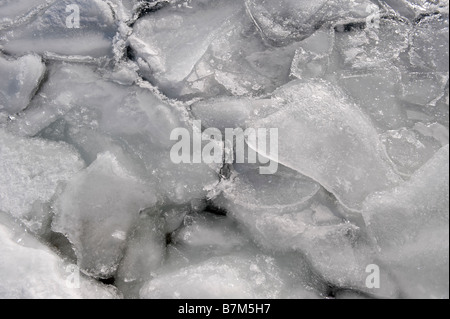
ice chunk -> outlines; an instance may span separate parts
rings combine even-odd
[[[238,257],[218,257],[212,258],[205,262],[161,275],[150,281],[141,289],[140,294],[141,298],[157,299],[155,298],[194,299],[259,299],[276,298],[280,295],[280,291],[283,284],[280,277],[279,270],[273,258],[263,255],[259,255],[252,258]]]
[[[64,143],[51,142],[36,138],[20,138],[0,130],[0,210],[6,212],[19,219],[33,230],[40,230],[49,214],[43,216],[35,212],[36,205],[43,204],[51,200],[59,184],[69,181],[84,165],[77,152],[71,147]]]
[[[380,261],[385,265],[384,271],[392,271],[401,286],[403,295],[410,298],[448,298],[449,294],[449,169],[449,146],[447,145],[437,152],[433,158],[412,176],[410,180],[391,190],[371,195],[364,204],[363,215],[369,230],[379,248]]]
[[[7,59],[0,55],[0,72],[2,76],[0,79],[0,112],[5,112],[9,114],[14,114],[21,111],[27,107],[32,97],[33,93],[37,90],[38,86],[44,75],[45,67],[40,57],[33,55],[29,55],[16,59],[18,60]]]
[[[274,1],[262,0],[246,0],[247,12],[264,37],[272,43],[279,45],[284,45],[293,41],[301,40],[311,35],[320,26],[329,22],[336,22],[342,20],[363,20],[378,11],[378,7],[369,1],[365,0],[330,0],[311,1],[305,0],[278,0]]]
[[[95,299],[118,298],[118,293],[114,288],[102,285],[84,276],[76,267],[65,262],[56,253],[23,230],[0,211],[0,298],[5,299],[82,299]]]
[[[55,204],[55,217],[52,225],[52,229],[65,235],[74,246],[79,266],[93,276],[104,278],[109,278],[114,274],[123,255],[126,242],[132,227],[138,221],[139,212],[148,207],[152,207],[156,202],[154,187],[146,184],[130,174],[122,165],[115,156],[109,153],[105,153],[98,156],[97,160],[86,169],[73,178]]]
[[[390,166],[377,133],[372,124],[356,105],[352,104],[341,92],[325,82],[313,82],[305,83],[294,81],[275,92],[273,96],[273,103],[279,106],[279,111],[267,117],[251,122],[249,127],[274,128],[279,128],[279,162],[309,177],[318,182],[337,197],[348,208],[361,209],[361,204],[370,193],[392,187],[399,179]],[[253,148],[257,149],[256,145],[249,145]],[[298,137],[292,140],[292,136]]]
[[[62,0],[54,3],[25,24],[12,27],[0,41],[0,47],[6,52],[14,54],[22,54],[28,52],[44,53],[49,52],[65,56],[89,56],[95,58],[107,56],[112,56],[112,40],[117,30],[112,11],[106,2],[98,0]],[[79,16],[79,25],[77,24]]]

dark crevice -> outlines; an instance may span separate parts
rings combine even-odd
[[[207,200],[206,202],[206,206],[204,210],[204,212],[210,213],[219,216],[227,216],[228,213],[226,209],[223,208],[218,206],[210,200]]]
[[[174,233],[167,233],[165,236],[165,242],[166,246],[168,246],[172,244],[173,243],[173,239],[172,234]]]
[[[334,27],[334,30],[339,33],[350,32],[360,30],[364,30],[366,27],[366,22],[353,22],[345,24],[342,25],[338,25]]]
[[[67,237],[60,233],[54,232],[52,230],[45,240],[46,242],[57,250],[67,261],[76,265],[77,259],[73,246],[67,238]]]
[[[327,287],[326,298],[335,299],[336,297],[336,287],[334,286],[329,286]]]
[[[110,285],[114,286],[115,284],[115,282],[116,280],[114,276],[112,277],[104,279],[101,279],[103,278],[98,279],[98,281],[106,285]]]
[[[147,15],[158,11],[166,7],[170,4],[169,1],[162,1],[158,0],[154,1],[155,0],[151,1],[148,1],[142,2],[135,15],[135,21]]]
[[[131,46],[127,46],[125,52],[127,60],[128,59],[132,61],[135,61],[136,57],[135,51],[134,50]]]
[[[420,23],[427,18],[435,16],[439,16],[437,17],[442,18],[444,17],[442,13],[438,11],[434,11],[436,12],[431,12],[423,13],[419,14],[414,20],[413,22],[416,24],[418,24]]]

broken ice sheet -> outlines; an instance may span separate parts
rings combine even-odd
[[[435,156],[412,176],[410,180],[393,189],[371,195],[364,204],[363,215],[369,231],[379,248],[380,259],[383,264],[385,271],[391,271],[399,283],[404,297],[411,298],[448,298],[449,290],[449,190],[449,146],[447,145],[437,152]]]
[[[112,56],[112,40],[117,30],[113,16],[113,12],[106,2],[98,0],[65,0],[61,1],[56,1],[42,12],[32,17],[25,23],[12,26],[2,31],[3,35],[0,39],[0,48],[6,52],[12,54],[23,54],[29,52],[33,52],[41,54],[48,52],[64,56],[87,56],[95,58],[107,56]],[[74,26],[66,21],[73,11],[65,11],[69,5],[77,5],[79,10],[80,27]]]
[[[0,211],[0,298],[5,299],[96,299],[105,299],[118,298],[119,294],[116,289],[110,286],[105,286],[77,272],[76,267],[64,261],[59,255],[25,231],[20,225],[14,223],[10,218]]]
[[[0,54],[0,72],[1,76],[0,81],[0,112],[5,112],[11,115],[19,112],[27,107],[33,95],[44,76],[45,70],[45,66],[41,58],[35,55],[28,55],[15,59],[6,57]]]

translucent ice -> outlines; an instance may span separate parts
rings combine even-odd
[[[27,107],[33,94],[37,89],[40,82],[44,75],[45,67],[40,57],[33,55],[27,55],[17,59],[8,59],[0,55],[0,71],[1,75],[0,82],[0,112],[5,112],[9,114],[14,114],[21,111]]]

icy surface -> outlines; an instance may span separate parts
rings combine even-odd
[[[13,0],[0,2],[0,298],[329,298],[344,299],[377,298],[448,298],[449,278],[449,178],[449,0]],[[272,153],[247,135],[244,155],[237,151],[240,142],[224,138],[227,129],[278,129],[278,153]],[[188,138],[183,163],[177,164],[171,157],[176,129]],[[224,153],[217,163],[209,164],[197,157],[204,147],[213,145]],[[269,159],[278,169],[270,175],[259,174]],[[80,288],[73,289],[68,280],[80,271]],[[257,163],[250,161],[257,151]]]

